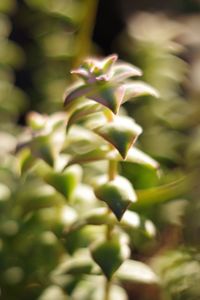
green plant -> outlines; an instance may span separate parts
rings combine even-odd
[[[112,55],[104,59],[96,59],[90,58],[84,61],[80,68],[73,70],[72,74],[80,78],[66,91],[64,104],[65,112],[55,114],[49,117],[32,112],[28,117],[28,123],[32,130],[26,140],[19,147],[17,162],[21,185],[18,189],[18,198],[21,204],[14,216],[23,220],[23,224],[34,222],[34,218],[43,219],[43,234],[51,243],[53,238],[57,258],[53,260],[51,265],[42,271],[41,276],[47,276],[46,288],[39,299],[50,299],[51,295],[59,299],[65,299],[64,293],[74,300],[82,299],[127,299],[124,290],[117,285],[121,282],[128,281],[157,284],[158,279],[148,266],[141,262],[131,260],[131,248],[139,236],[148,239],[155,235],[155,229],[151,221],[134,212],[134,205],[137,200],[137,195],[131,182],[125,177],[120,174],[120,163],[124,161],[134,164],[141,164],[145,168],[158,171],[158,163],[134,146],[142,131],[141,127],[121,109],[121,105],[127,101],[146,94],[157,96],[157,92],[151,87],[143,82],[130,80],[131,76],[141,76],[141,70],[127,63],[117,62],[117,55]],[[28,197],[25,191],[30,191]]]

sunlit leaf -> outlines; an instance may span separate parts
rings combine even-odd
[[[53,285],[45,289],[38,299],[39,300],[55,300],[53,299],[62,300],[69,300],[69,298],[59,286]]]
[[[136,140],[139,135],[141,134],[142,130],[142,128],[131,119],[127,117],[116,116],[112,121],[96,129],[95,128],[95,132],[101,136],[110,143],[118,150],[121,155],[123,159],[125,159],[127,155],[129,150]]]
[[[52,136],[50,135],[42,135],[37,137],[32,141],[31,142],[31,149],[34,156],[42,159],[48,164],[51,166],[53,166],[56,159],[56,151],[52,141]]]
[[[100,267],[105,276],[109,279],[110,279],[124,261],[124,260],[128,258],[130,253],[129,249],[126,243],[122,243],[119,239],[115,238],[111,238],[110,240],[106,241],[102,241],[97,243],[91,247],[91,254],[94,260]],[[111,259],[104,259],[106,258],[113,258]]]
[[[42,185],[38,183],[34,183],[30,182],[29,184],[27,183],[23,186],[21,188],[18,192],[16,196],[16,198],[20,206],[20,209],[23,215],[24,214],[33,211],[55,206],[63,205],[63,200],[61,196],[57,195],[53,188],[47,185]]]
[[[82,85],[78,87],[77,87],[66,95],[64,103],[64,106],[67,107],[70,103],[78,98],[83,97],[88,97],[96,90],[96,86],[92,85]]]
[[[124,90],[125,89],[112,87],[108,85],[103,85],[105,86],[101,86],[92,94],[88,95],[88,98],[93,100],[103,105],[108,108],[115,114],[117,114],[119,110],[119,108],[122,102],[124,94]]]
[[[114,64],[116,61],[118,57],[116,54],[112,54],[112,55],[106,57],[102,62],[102,68],[104,72],[108,72]]]
[[[88,84],[79,86],[67,92],[64,103],[64,105],[66,108],[70,107],[73,102],[82,97],[82,98],[85,97],[94,101],[106,107],[116,114],[118,111],[124,95],[124,89],[120,87],[113,87],[108,84],[104,83],[105,84],[92,83],[94,84]]]
[[[61,173],[59,172],[51,172],[44,177],[46,178],[44,178],[47,183],[52,186],[67,199],[70,199],[73,194],[78,183],[80,179],[81,175],[82,172],[80,167],[77,165],[73,165],[75,166],[71,166],[65,169],[65,171]]]
[[[61,264],[53,274],[55,277],[55,275],[66,274],[74,275],[89,274],[94,266],[94,263],[92,259],[87,255],[83,255],[81,252],[79,255],[75,255],[75,257],[69,257],[63,262]]]
[[[125,91],[123,99],[123,103],[127,101],[132,98],[134,98],[140,96],[150,95],[156,97],[156,98],[159,97],[159,93],[154,88],[147,84],[143,82],[135,81],[136,82],[131,82],[123,84]]]
[[[113,180],[105,183],[99,186],[95,191],[97,198],[105,202],[116,216],[118,220],[120,220],[128,207],[130,206],[130,204],[135,202],[136,200],[136,195],[130,182],[125,178],[118,176]]]
[[[0,203],[6,201],[7,201],[11,194],[11,192],[9,188],[7,187],[8,186],[2,183],[0,183]]]
[[[89,102],[74,111],[70,116],[68,120],[67,127],[68,130],[72,124],[79,121],[83,118],[87,116],[96,112],[100,111],[101,109],[98,104],[96,104]]]
[[[155,204],[163,203],[170,200],[180,197],[188,193],[191,187],[191,179],[188,175],[188,177],[183,177],[173,182],[163,185],[148,189],[141,190],[137,190],[136,194],[137,194],[138,199],[137,203],[132,204],[131,207],[133,210],[138,209],[138,210],[143,207],[147,207],[152,205]]]
[[[132,260],[126,260],[117,271],[115,275],[117,278],[123,281],[128,281],[138,283],[154,284],[158,284],[158,279],[156,275],[151,269],[149,266],[141,262]]]
[[[124,161],[123,159],[117,150],[108,148],[110,147],[102,147],[96,148],[89,151],[81,154],[77,153],[70,158],[69,163],[69,164],[78,163],[84,163],[101,160],[109,160]],[[126,159],[126,162],[134,163],[139,164],[151,169],[159,170],[159,165],[157,161],[153,159],[142,151],[135,147],[133,147],[129,149]]]
[[[31,154],[31,153],[30,149],[26,148],[23,149],[19,152],[17,156],[18,158],[19,169],[21,174],[22,174],[28,170],[34,165],[35,159]]]
[[[126,63],[118,63],[112,67],[112,73],[113,71],[112,77],[112,81],[115,82],[123,81],[128,78],[134,76],[140,76],[142,75],[142,71],[138,68],[130,64]]]

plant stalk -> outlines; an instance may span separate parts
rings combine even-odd
[[[114,180],[117,175],[118,171],[118,162],[114,160],[110,160],[109,163],[108,169],[108,173],[109,181],[110,181]]]
[[[110,288],[110,286],[111,282],[107,279],[106,278],[105,285],[105,289],[104,300],[109,300]]]
[[[84,19],[79,30],[79,32],[77,36],[77,55],[73,64],[73,68],[76,68],[80,64],[83,59],[84,58],[90,54],[92,46],[92,34],[93,32],[96,15],[98,4],[98,0],[87,0],[86,3],[87,11]]]
[[[109,181],[110,181],[114,180],[117,175],[118,171],[118,162],[114,160],[112,160],[108,162],[108,175]],[[111,282],[110,280],[106,278],[105,285],[104,296],[104,300],[109,300],[109,298]],[[106,240],[110,241],[109,240],[111,239],[112,235],[113,226],[109,225],[107,225],[106,228]],[[110,213],[110,210],[108,210],[108,213]],[[107,259],[106,257],[105,259]]]

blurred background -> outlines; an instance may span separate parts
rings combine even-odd
[[[52,300],[41,292],[50,284],[46,278],[57,265],[64,250],[61,242],[57,235],[57,217],[48,209],[48,217],[44,217],[47,211],[37,212],[23,223],[18,213],[19,207],[38,197],[44,197],[39,193],[31,195],[32,182],[24,183],[24,178],[19,178],[16,171],[15,151],[19,138],[25,130],[27,115],[33,110],[43,114],[50,114],[63,110],[63,93],[72,80],[69,72],[81,62],[84,57],[91,55],[103,56],[114,53],[118,54],[119,58],[135,65],[143,70],[142,79],[157,89],[160,94],[160,100],[145,96],[133,103],[127,103],[125,107],[129,114],[143,127],[144,131],[139,140],[139,147],[159,162],[161,166],[160,176],[155,175],[155,171],[121,163],[121,172],[133,182],[136,189],[141,192],[142,204],[135,208],[136,212],[153,223],[157,232],[152,239],[139,232],[134,233],[132,252],[132,258],[149,264],[160,278],[161,287],[151,284],[146,286],[142,283],[124,285],[130,299],[145,300],[199,300],[200,296],[200,198],[199,171],[200,165],[200,0],[192,0],[149,1],[115,0],[0,0],[0,188],[0,299],[6,300],[29,299]],[[59,291],[55,299],[68,299]],[[46,251],[50,254],[47,260]]]

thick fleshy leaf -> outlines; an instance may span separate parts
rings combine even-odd
[[[71,74],[76,75],[80,77],[84,80],[87,80],[89,76],[89,74],[88,70],[84,69],[86,68],[81,67],[80,68],[72,70],[71,73]]]
[[[159,165],[157,161],[156,161],[148,155],[146,154],[142,151],[135,147],[134,147],[129,150],[126,160],[128,160],[127,161],[143,165],[153,169],[158,169],[159,167]]]
[[[65,139],[65,129],[64,125],[61,125],[63,121],[59,119],[57,122],[53,122],[56,120],[49,120],[52,121],[48,128],[36,135],[32,137],[34,138],[29,142],[32,155],[43,160],[48,164],[53,167],[63,146]]]
[[[134,76],[140,76],[142,75],[142,71],[138,68],[130,64],[126,63],[118,63],[112,67],[112,73],[113,71],[112,77],[112,81],[115,82],[123,81],[128,78]]]
[[[138,283],[151,284],[157,284],[160,282],[159,281],[156,275],[151,269],[149,266],[141,262],[132,260],[126,260],[117,271],[115,275],[116,277],[122,281],[126,281]]]
[[[121,225],[125,227],[127,227],[133,229],[139,228],[141,224],[140,216],[136,213],[129,210],[127,210],[124,214],[121,220]]]
[[[65,141],[65,145],[63,148],[62,152],[67,154],[74,155],[83,155],[86,153],[91,151],[96,148],[96,147],[101,148],[102,144],[102,139],[92,131],[85,128],[81,126],[73,125],[67,135],[67,137]]]
[[[67,199],[70,199],[80,179],[82,172],[81,168],[77,165],[73,165],[75,166],[68,167],[65,171],[61,173],[57,172],[51,172],[46,175],[45,178],[44,178],[47,183],[52,186],[61,194]]]
[[[113,275],[124,261],[129,257],[130,253],[130,251],[128,246],[123,240],[123,242],[119,239],[115,237],[109,240],[103,241],[101,241],[95,244],[91,247],[91,253],[92,257],[94,260],[100,267],[105,276],[109,279],[111,279]]]
[[[131,184],[127,179],[123,177],[118,176],[113,180],[105,183],[96,188],[95,193],[98,199],[99,199],[105,202],[116,216],[118,220],[122,220],[121,219],[126,210],[129,206],[130,204],[135,202],[137,198],[133,188]]]
[[[51,135],[43,135],[36,137],[31,143],[31,150],[34,156],[42,159],[48,164],[51,166],[53,166],[56,159],[57,152],[53,144],[52,137]]]
[[[102,68],[103,72],[108,72],[116,61],[118,57],[116,54],[113,54],[105,58],[102,62]]]
[[[27,122],[28,126],[32,128],[34,130],[40,130],[44,128],[46,124],[48,119],[47,120],[47,116],[39,114],[40,113],[34,112],[30,112],[27,117]]]
[[[116,219],[113,214],[110,213],[106,207],[100,207],[98,208],[92,209],[89,213],[85,214],[79,221],[76,221],[73,223],[71,225],[68,229],[67,232],[72,232],[76,230],[78,230],[87,225],[95,225],[93,226],[100,225],[112,225],[116,223]]]
[[[116,149],[111,149],[108,147],[100,147],[96,149],[92,149],[91,151],[83,153],[84,154],[78,154],[78,153],[72,156],[69,161],[69,164],[80,163],[84,163],[101,160],[108,160],[123,161],[122,157]],[[148,168],[157,170],[159,169],[159,165],[157,161],[153,159],[142,151],[135,147],[133,147],[129,149],[126,159],[126,162],[130,162],[142,165]]]
[[[141,133],[143,129],[130,118],[128,117],[114,116],[116,117],[112,121],[108,123],[103,126],[96,128],[94,131],[114,146],[118,151],[122,157],[125,160],[129,150],[138,137]]]
[[[92,94],[88,95],[88,98],[93,100],[103,105],[109,109],[115,114],[119,113],[118,112],[123,99],[124,93],[124,89],[120,87],[112,87],[108,85],[105,84],[104,86],[99,86],[95,93],[90,93]]]
[[[128,234],[130,240],[130,244],[131,248],[132,246],[137,248],[141,246],[145,245],[145,243],[149,241],[153,238],[155,238],[156,233],[156,229],[154,225],[150,220],[146,219],[142,216],[141,217],[138,213],[128,210],[124,213],[120,223],[124,231]]]
[[[7,185],[0,183],[0,204],[3,203],[3,202],[8,200],[11,194],[11,192],[9,188],[8,189]]]
[[[82,154],[79,154],[77,153],[70,158],[69,163],[69,164],[80,163],[86,163],[101,160],[105,160],[107,156],[109,149],[107,151],[107,147],[105,150],[103,147],[101,147],[97,149],[96,148]]]
[[[57,270],[54,271],[53,275],[54,277],[63,274],[78,275],[85,274],[89,274],[94,266],[94,263],[89,254],[88,255],[83,253],[80,251],[79,255],[80,256],[76,255],[73,257],[69,257],[59,266],[58,266]]]
[[[118,111],[124,95],[124,88],[119,88],[111,86],[107,84],[102,84],[94,83],[92,84],[88,84],[80,86],[71,91],[67,94],[65,98],[64,105],[66,108],[70,108],[72,103],[78,99],[82,97],[85,97],[94,101],[106,107],[116,114]]]
[[[141,96],[149,95],[153,96],[157,98],[159,97],[159,93],[154,88],[147,84],[143,82],[139,82],[139,81],[137,82],[130,82],[123,85],[123,86],[125,90],[123,99],[123,103],[129,100],[129,99]]]
[[[17,156],[19,168],[20,173],[22,174],[28,170],[33,166],[35,161],[35,157],[32,156],[31,153],[30,149],[26,148],[22,149],[17,155]]]
[[[105,280],[102,275],[101,277],[96,275],[96,277],[91,279],[91,278],[88,279],[81,282],[76,289],[73,294],[74,299],[77,300],[100,300],[104,299],[105,290],[104,292],[104,290]],[[124,288],[123,288],[118,285],[112,284],[110,285],[109,294],[109,300],[128,300],[128,297]]]
[[[66,107],[70,105],[73,101],[81,97],[87,97],[96,90],[96,86],[94,85],[82,85],[80,86],[79,86],[73,90],[69,92],[66,96],[64,100],[64,106]]]
[[[68,130],[70,127],[70,126],[79,121],[85,117],[99,111],[101,111],[101,107],[99,105],[89,101],[88,102],[81,106],[73,112],[70,116],[68,120],[67,127]]]
[[[21,211],[22,215],[33,211],[51,207],[63,205],[64,203],[63,198],[58,194],[55,191],[52,187],[47,185],[43,183],[43,185],[37,183],[39,182],[30,182],[21,187],[21,189],[16,196],[16,200],[17,200],[20,206]]]
[[[102,207],[94,209],[85,216],[86,223],[89,225],[101,225],[110,224],[110,225],[115,223],[114,216],[108,212],[107,208],[105,207]]]
[[[55,299],[60,300],[67,300],[71,299],[65,294],[67,293],[64,293],[63,289],[56,285],[52,285],[48,287],[42,292],[42,293],[38,299],[39,300],[51,300]]]
[[[142,190],[137,190],[137,195],[138,199],[137,203],[135,203],[130,207],[134,210],[139,210],[142,208],[169,201],[173,199],[181,197],[188,193],[191,188],[192,185],[191,180],[192,179],[189,174],[188,177],[183,177],[173,182],[156,187]]]

